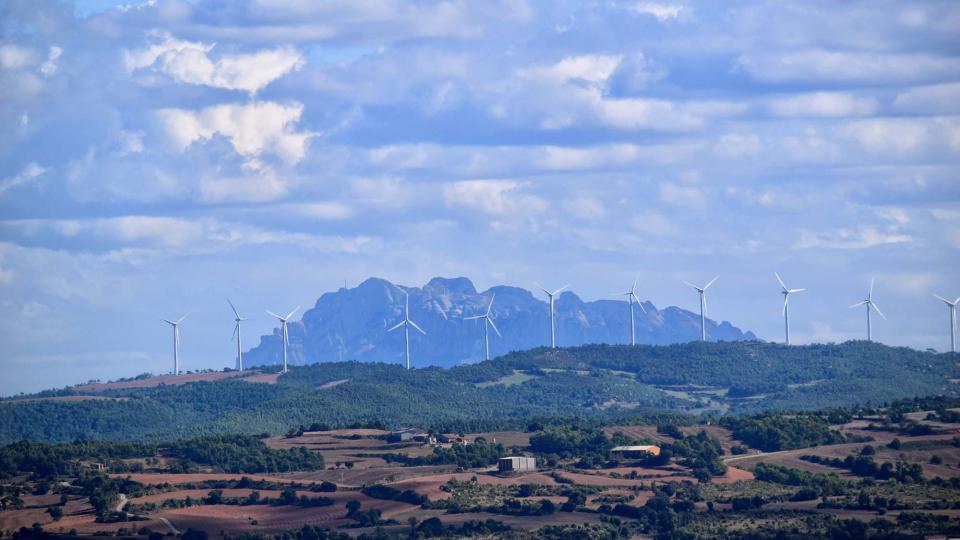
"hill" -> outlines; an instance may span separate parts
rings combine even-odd
[[[383,279],[371,278],[352,289],[344,288],[321,296],[299,321],[289,324],[289,362],[298,365],[347,359],[362,361],[403,362],[404,340],[402,332],[386,332],[403,318],[405,291],[410,295],[410,317],[427,332],[426,337],[414,332],[411,336],[413,366],[437,365],[446,367],[483,359],[482,327],[479,321],[464,321],[464,317],[483,314],[494,295],[492,316],[502,335],[490,337],[491,357],[517,350],[524,350],[549,344],[549,305],[529,291],[517,287],[497,286],[479,293],[468,278],[444,278],[436,277],[421,288],[399,286]],[[572,292],[564,292],[557,299],[555,305],[558,346],[575,346],[590,343],[629,343],[629,311],[627,302],[611,300],[584,302]],[[691,341],[700,338],[699,315],[676,307],[661,309],[645,301],[642,309],[635,306],[637,342],[645,344],[667,344]],[[261,338],[259,344],[244,355],[245,366],[277,364],[282,357],[279,329]],[[707,319],[708,334],[712,340],[729,341],[757,339],[752,333],[743,331],[726,322],[720,323]]]
[[[434,367],[407,371],[395,364],[340,362],[298,367],[278,377],[275,384],[252,384],[243,377],[141,388],[110,388],[97,392],[69,389],[56,395],[93,395],[120,398],[113,400],[8,400],[0,402],[0,442],[20,440],[61,441],[79,439],[153,439],[221,433],[282,433],[292,426],[316,423],[345,426],[382,421],[392,426],[416,425],[454,431],[517,428],[537,419],[565,417],[610,421],[643,415],[739,415],[769,410],[802,410],[880,402],[927,395],[958,395],[956,355],[930,353],[866,342],[788,347],[760,342],[692,343],[664,346],[622,346],[592,345],[554,350],[543,348],[513,353],[490,361],[447,369]]]

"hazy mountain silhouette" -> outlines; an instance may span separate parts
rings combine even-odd
[[[548,304],[527,290],[509,286],[496,286],[479,293],[468,278],[436,278],[421,288],[399,286],[378,278],[370,278],[354,288],[323,294],[301,320],[289,324],[289,358],[292,365],[344,359],[367,361],[403,362],[403,328],[390,333],[386,330],[403,319],[404,289],[410,294],[410,318],[427,332],[426,336],[411,331],[411,353],[413,366],[439,365],[449,366],[483,359],[482,320],[464,321],[464,317],[482,314],[495,293],[492,317],[503,337],[490,333],[491,358],[504,353],[549,344]],[[608,300],[585,302],[571,292],[564,292],[556,299],[557,346],[572,346],[590,343],[629,343],[629,313],[626,301]],[[669,344],[699,339],[699,314],[675,307],[658,310],[651,302],[644,302],[645,313],[635,306],[637,342],[643,344]],[[262,336],[259,345],[244,354],[244,365],[251,366],[279,363],[282,356],[279,328],[273,334]],[[757,339],[753,333],[743,331],[727,322],[718,323],[708,319],[708,337],[712,340],[732,341]]]

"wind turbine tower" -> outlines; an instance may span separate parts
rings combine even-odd
[[[554,301],[556,296],[561,292],[569,287],[569,284],[562,287],[552,292],[549,291],[538,284],[535,284],[548,296],[549,302],[549,311],[551,335],[551,348],[556,348],[555,323]]]
[[[707,304],[705,292],[720,276],[716,276],[702,288],[692,284],[691,282],[684,281],[685,284],[692,287],[697,290],[699,294],[700,304],[701,332],[701,340],[706,341],[706,336],[705,319],[707,312]]]
[[[399,323],[388,330],[389,333],[401,327],[404,327],[405,341],[405,359],[406,369],[410,369],[411,365],[410,358],[410,335],[409,331],[411,326],[425,336],[426,332],[424,331],[409,318],[409,295],[407,291],[403,289],[399,289],[405,294],[405,306],[404,319]]]
[[[871,278],[870,288],[866,299],[850,306],[850,308],[855,308],[861,306],[866,306],[867,337],[867,341],[872,341],[871,316],[871,307],[884,319],[886,319],[886,317],[878,307],[872,300],[872,296],[875,282],[875,278]]]
[[[633,304],[634,300],[644,313],[646,313],[645,309],[635,293],[635,291],[639,277],[639,275],[635,280],[630,290],[622,294],[628,297],[629,308],[630,312],[630,342],[632,346],[636,346],[635,333],[635,325]]]
[[[951,353],[956,352],[955,344],[956,338],[956,316],[958,304],[960,304],[960,296],[952,302],[935,294],[933,296],[942,301],[947,305],[950,312],[950,337]]]
[[[236,338],[237,348],[237,353],[236,370],[243,371],[242,347],[240,331],[240,323],[247,320],[239,315],[238,311],[229,299],[227,299],[228,303],[235,315],[235,320],[234,337]]]
[[[175,321],[164,319],[164,321],[172,326],[174,339],[174,346],[173,350],[174,354],[174,368],[173,375],[179,375],[179,348],[180,342],[179,325],[187,316],[186,314],[179,319]]]
[[[485,360],[490,360],[488,334],[488,326],[493,328],[497,335],[502,337],[499,331],[493,322],[491,314],[492,305],[496,295],[493,295],[484,315],[474,316],[465,318],[464,320],[472,320],[483,319],[484,331],[484,348]]]
[[[282,373],[288,373],[288,331],[287,327],[288,321],[300,308],[299,305],[285,316],[280,316],[268,310],[266,312],[280,321],[281,325],[283,360],[283,368]]]
[[[789,314],[788,307],[789,295],[795,293],[802,292],[806,290],[802,288],[796,289],[788,289],[778,274],[774,272],[776,278],[782,288],[782,293],[784,297],[784,302],[782,311],[785,324],[785,344],[790,346],[790,335]]]

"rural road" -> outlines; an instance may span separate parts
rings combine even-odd
[[[754,458],[758,458],[775,455],[782,454],[790,452],[794,452],[796,450],[783,450],[781,451],[769,452],[765,452],[749,454],[745,454],[728,457],[723,458],[723,462],[727,464],[745,459]]]
[[[124,507],[128,503],[128,499],[126,495],[122,493],[120,493],[118,498],[118,502],[115,509],[115,512],[122,512]]]
[[[178,535],[182,532],[175,528],[171,522],[167,518],[163,517],[158,517],[158,520],[164,524],[173,534]]]

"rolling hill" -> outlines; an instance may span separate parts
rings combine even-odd
[[[108,385],[99,390],[71,388],[53,393],[60,399],[44,399],[44,395],[0,402],[0,443],[18,440],[61,441],[79,439],[156,439],[217,433],[280,433],[300,424],[325,423],[335,427],[384,421],[390,427],[412,425],[465,431],[524,427],[534,419],[569,417],[612,421],[642,415],[740,415],[770,410],[804,410],[883,402],[910,397],[960,394],[954,379],[958,375],[957,355],[925,352],[865,342],[788,347],[760,342],[691,343],[663,346],[623,346],[593,345],[556,349],[540,348],[509,354],[489,361],[447,369],[435,367],[407,371],[394,364],[350,362],[326,363],[297,368],[278,377],[275,384],[255,384],[247,381],[256,371],[218,380],[136,387]],[[63,395],[110,397],[118,399],[62,399]]]

